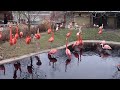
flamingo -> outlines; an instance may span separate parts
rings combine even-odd
[[[82,36],[81,38],[80,32],[80,30],[76,35],[78,39],[77,38],[77,42],[76,40],[72,46],[72,48],[75,46],[83,45]]]
[[[51,49],[52,47],[52,43],[54,40],[54,32],[52,30],[52,35],[49,39],[48,42],[51,42]]]
[[[9,41],[10,45],[13,45],[12,38],[12,26],[9,26],[10,30],[10,40]]]
[[[72,32],[73,31],[69,31],[66,35],[67,38],[69,38]]]
[[[71,54],[70,49],[69,51],[67,44],[68,44],[67,40],[68,40],[66,37],[66,54],[69,58],[70,60],[71,58]]]
[[[51,34],[52,31],[50,27],[48,30],[48,34]]]
[[[57,51],[57,49],[52,49],[47,53],[50,54],[55,54]]]
[[[51,34],[52,31],[50,23],[49,22],[50,28],[48,30],[48,34]]]
[[[39,30],[38,28],[37,33],[36,35],[35,33],[35,37],[36,39],[40,39],[41,37]]]
[[[67,39],[68,38],[69,38],[72,33],[72,29],[71,31],[72,27],[72,23],[71,22],[68,28],[71,30],[66,34]]]
[[[14,44],[18,43],[17,42],[16,36],[15,38],[13,35],[12,42]]]
[[[105,46],[102,42],[100,45],[102,46],[102,49],[107,49],[108,50],[113,49],[108,45],[106,44]]]
[[[103,40],[102,39],[101,44],[105,44],[106,42],[107,41]]]
[[[37,56],[34,57],[39,61],[35,64],[39,66],[43,64],[42,63],[39,57]]]
[[[39,30],[39,27],[37,31],[37,32],[34,37],[33,40],[35,38],[36,39],[40,39],[41,37]],[[37,45],[38,49],[40,49],[39,46],[40,46],[38,42],[36,42],[36,47]]]
[[[18,24],[16,27],[16,32],[15,37],[17,40],[19,36],[18,31]]]
[[[20,34],[20,38],[24,37],[23,36],[23,32],[21,30]]]
[[[26,38],[26,44],[30,44],[31,40],[31,38],[32,37],[28,36]]]
[[[102,34],[103,30],[101,29],[104,27],[100,26],[99,29],[99,30],[98,34]]]
[[[78,57],[78,63],[79,61],[79,54],[77,52],[73,52],[73,54],[77,59]]]
[[[48,42],[51,42],[51,48],[52,48],[52,44],[54,40],[54,32],[52,30],[52,36],[49,38]],[[51,49],[48,53],[49,54],[55,54],[57,51],[57,49]]]

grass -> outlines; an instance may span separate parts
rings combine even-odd
[[[36,41],[31,40],[33,41],[28,45],[25,43],[25,39],[21,39],[21,40],[19,39],[16,45],[12,46],[9,45],[9,41],[8,43],[7,41],[3,43],[1,40],[0,47],[1,47],[0,50],[0,56],[4,57],[2,58],[4,59],[8,59],[8,58],[20,56],[31,53],[41,51],[41,50],[50,49],[50,42],[49,44],[48,39],[52,36],[47,34],[47,33],[42,34],[41,32],[41,39],[39,40],[34,40]],[[88,29],[84,29],[83,28],[82,33],[83,40],[100,40],[115,41],[120,42],[120,30],[114,31],[103,31],[103,34],[99,35],[98,33],[98,29],[90,28],[86,28]],[[66,33],[70,30],[64,29],[62,30],[58,30],[60,31],[55,32],[54,37],[55,35],[55,39],[52,45],[52,48],[58,47],[62,45],[66,45],[65,44],[66,37],[65,39]],[[73,29],[72,34],[69,39],[69,42],[75,41],[76,39],[76,34],[78,31],[79,30],[74,30]],[[39,43],[40,47],[39,45],[40,49],[37,48],[36,43]],[[21,48],[16,48],[19,46]]]

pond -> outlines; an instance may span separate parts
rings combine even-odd
[[[29,57],[22,60],[17,61],[0,65],[0,79],[120,79],[120,74],[119,67],[116,66],[119,64],[120,64],[120,46],[111,45],[112,49],[113,50],[105,51],[100,51],[100,47],[96,44],[98,43],[88,43],[90,44],[86,44],[79,50],[79,48],[76,52],[76,49],[72,49],[70,45],[69,48],[71,50],[72,56],[71,60],[69,60],[65,53],[65,48],[58,50],[58,51],[55,55],[51,56],[47,53],[37,54],[39,55]]]

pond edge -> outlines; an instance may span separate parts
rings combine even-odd
[[[0,61],[0,65],[3,64],[9,63],[15,61],[21,60],[28,57],[37,55],[38,54],[45,53],[50,51],[50,49],[46,49],[48,50],[44,50],[34,53],[32,53],[21,56],[12,58],[6,59]],[[99,43],[103,40],[83,40],[84,43]],[[108,41],[106,41],[107,44],[118,45],[120,45],[120,42]],[[56,49],[61,49],[66,47],[66,45],[62,45],[64,46],[56,47]],[[71,42],[69,42],[68,46],[71,46],[75,41]]]

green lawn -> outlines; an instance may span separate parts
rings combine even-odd
[[[43,34],[41,32],[41,36],[42,35],[40,40],[32,41],[28,46],[25,42],[25,39],[18,40],[17,44],[13,46],[10,46],[9,43],[10,42],[0,43],[0,56],[1,56],[5,59],[9,58],[23,55],[31,53],[36,52],[47,49],[51,48],[50,47],[50,43],[48,42],[48,38],[49,39],[51,35],[48,35],[47,32]],[[112,41],[116,41],[120,42],[120,30],[114,31],[103,31],[103,34],[101,35],[98,34],[98,29],[88,28],[87,29],[83,29],[82,32],[83,41],[84,40],[103,40]],[[55,32],[54,36],[55,34],[55,39],[52,46],[53,48],[58,47],[62,45],[65,45],[66,35],[66,33],[70,30],[64,29],[62,30],[60,30],[56,32]],[[72,34],[69,39],[69,42],[77,40],[76,39],[76,34],[78,31],[79,30],[74,30],[73,29]],[[37,41],[40,45],[40,49],[37,49],[36,44]],[[20,48],[15,48],[19,46],[20,46]]]

